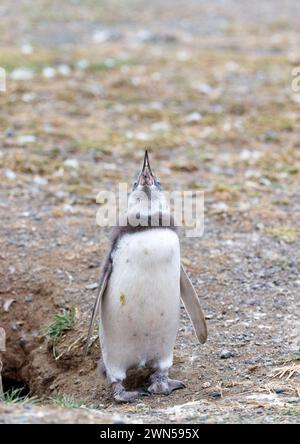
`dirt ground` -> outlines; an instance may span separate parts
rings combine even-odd
[[[300,3],[296,0],[267,2],[223,0],[200,1],[162,0],[95,1],[18,1],[13,9],[10,0],[2,0],[0,8],[0,64],[7,72],[7,92],[0,92],[0,267],[0,326],[6,329],[8,350],[2,355],[5,380],[27,384],[31,394],[47,405],[54,399],[67,396],[84,405],[96,423],[102,415],[127,422],[243,422],[300,422],[300,185],[300,94],[292,90],[292,68],[300,65]],[[198,291],[209,327],[209,340],[204,346],[198,345],[183,309],[172,374],[188,387],[168,396],[151,396],[131,405],[114,405],[107,384],[97,376],[96,366],[100,351],[96,340],[86,358],[83,351],[88,322],[96,292],[87,286],[98,281],[99,267],[108,243],[109,230],[96,227],[96,195],[102,189],[116,190],[119,182],[131,182],[141,163],[144,147],[149,147],[153,166],[165,189],[197,189],[205,191],[205,230],[203,238],[191,239],[181,237],[183,261]],[[56,313],[76,307],[76,323],[59,341],[55,360],[46,331]],[[0,422],[30,421],[28,411],[0,404]],[[31,405],[32,413],[40,407]]]

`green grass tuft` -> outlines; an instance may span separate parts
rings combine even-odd
[[[54,316],[53,323],[47,328],[46,334],[49,335],[52,342],[52,349],[54,357],[56,357],[56,350],[57,340],[68,330],[73,326],[75,321],[76,313],[75,306],[70,310],[63,310],[62,314],[57,314]]]
[[[65,395],[61,395],[63,396],[51,397],[50,400],[54,405],[66,408],[74,409],[78,408],[83,407],[85,406],[84,402],[80,400],[76,400],[71,396]]]
[[[24,389],[22,386],[21,388],[8,390],[9,391],[4,392],[3,396],[0,397],[0,400],[8,404],[16,404],[28,402],[30,400],[29,395],[23,395]]]

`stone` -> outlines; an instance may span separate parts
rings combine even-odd
[[[234,353],[228,350],[225,349],[221,351],[220,355],[219,355],[221,359],[227,359],[233,357],[234,357]]]
[[[94,290],[98,288],[99,284],[96,282],[97,283],[90,284],[86,286],[85,285],[85,289],[90,290]]]

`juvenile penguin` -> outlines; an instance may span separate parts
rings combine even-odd
[[[173,351],[179,327],[180,307],[180,297],[191,320],[198,340],[202,343],[206,342],[207,332],[205,319],[196,293],[184,269],[180,263],[180,245],[174,222],[158,179],[152,172],[146,150],[142,170],[134,183],[132,192],[129,196],[126,218],[127,224],[116,228],[113,234],[110,249],[103,264],[97,296],[91,320],[87,343],[88,346],[96,316],[100,315],[99,335],[102,354],[102,364],[108,381],[112,386],[114,399],[118,402],[132,402],[146,393],[142,390],[127,391],[123,384],[128,370],[134,368],[147,367],[153,370],[149,380],[148,393],[168,395],[174,390],[186,387],[181,381],[170,379],[168,374],[173,362]]]

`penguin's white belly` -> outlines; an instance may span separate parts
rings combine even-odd
[[[180,302],[180,249],[178,235],[170,229],[156,228],[125,235],[120,240],[117,248],[113,254],[113,270],[101,306],[100,336],[103,360],[110,380],[112,381],[124,378],[127,370],[132,367],[147,365],[171,367],[172,362],[173,350],[179,326]]]

